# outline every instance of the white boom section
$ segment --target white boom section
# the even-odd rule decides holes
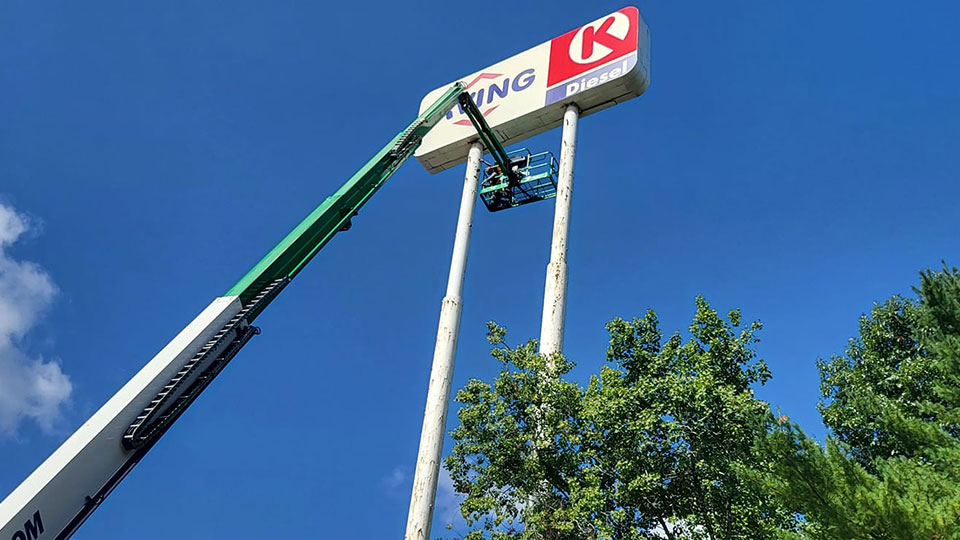
[[[121,441],[128,427],[164,386],[223,326],[241,310],[241,302],[237,296],[217,298],[206,308],[48,458],[0,504],[0,540],[52,540],[65,537],[80,523],[89,512],[87,506],[99,504],[102,497],[96,496],[102,489],[120,480],[116,476],[129,470],[128,461],[140,459],[142,452],[125,450]]]

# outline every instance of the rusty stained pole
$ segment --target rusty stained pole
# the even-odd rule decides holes
[[[547,268],[540,338],[540,354],[551,354],[562,351],[564,336],[567,284],[568,278],[567,255],[573,184],[573,177],[577,138],[577,131],[580,111],[576,104],[569,104],[564,112],[559,169],[550,261]]]
[[[483,145],[474,141],[469,150],[466,171],[446,295],[443,299],[430,379],[405,536],[405,540],[428,540],[433,516],[450,393],[462,310],[462,293],[474,212],[477,197],[480,166]]]

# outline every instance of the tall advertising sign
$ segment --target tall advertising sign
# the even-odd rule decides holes
[[[565,105],[576,103],[584,116],[641,95],[649,87],[650,65],[649,31],[636,8],[631,5],[461,79],[493,130],[505,146],[561,125]],[[424,139],[415,156],[430,173],[436,173],[464,162],[471,142],[476,139],[476,133],[464,112],[456,107]],[[420,109],[421,113],[450,87],[452,83],[436,89],[423,98]]]

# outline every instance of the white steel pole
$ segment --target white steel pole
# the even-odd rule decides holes
[[[564,336],[565,317],[568,270],[566,262],[572,197],[574,164],[576,151],[579,108],[574,104],[569,104],[564,114],[557,190],[552,238],[551,257],[547,269],[540,338],[540,354],[550,354],[562,351]]]
[[[474,142],[469,149],[466,171],[447,289],[442,304],[417,461],[406,529],[405,540],[428,540],[432,521],[451,386],[462,308],[462,292],[474,211],[476,204],[482,147],[479,142]]]

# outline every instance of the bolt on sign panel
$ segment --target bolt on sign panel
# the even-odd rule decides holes
[[[640,95],[650,86],[649,31],[637,8],[630,6],[596,20],[461,79],[491,127],[504,145],[512,144],[560,125],[566,104],[576,103],[584,116]],[[431,174],[465,162],[469,146],[476,138],[476,133],[464,111],[457,106],[424,139],[415,156]],[[421,113],[450,87],[451,83],[440,87],[424,96],[420,108]]]

